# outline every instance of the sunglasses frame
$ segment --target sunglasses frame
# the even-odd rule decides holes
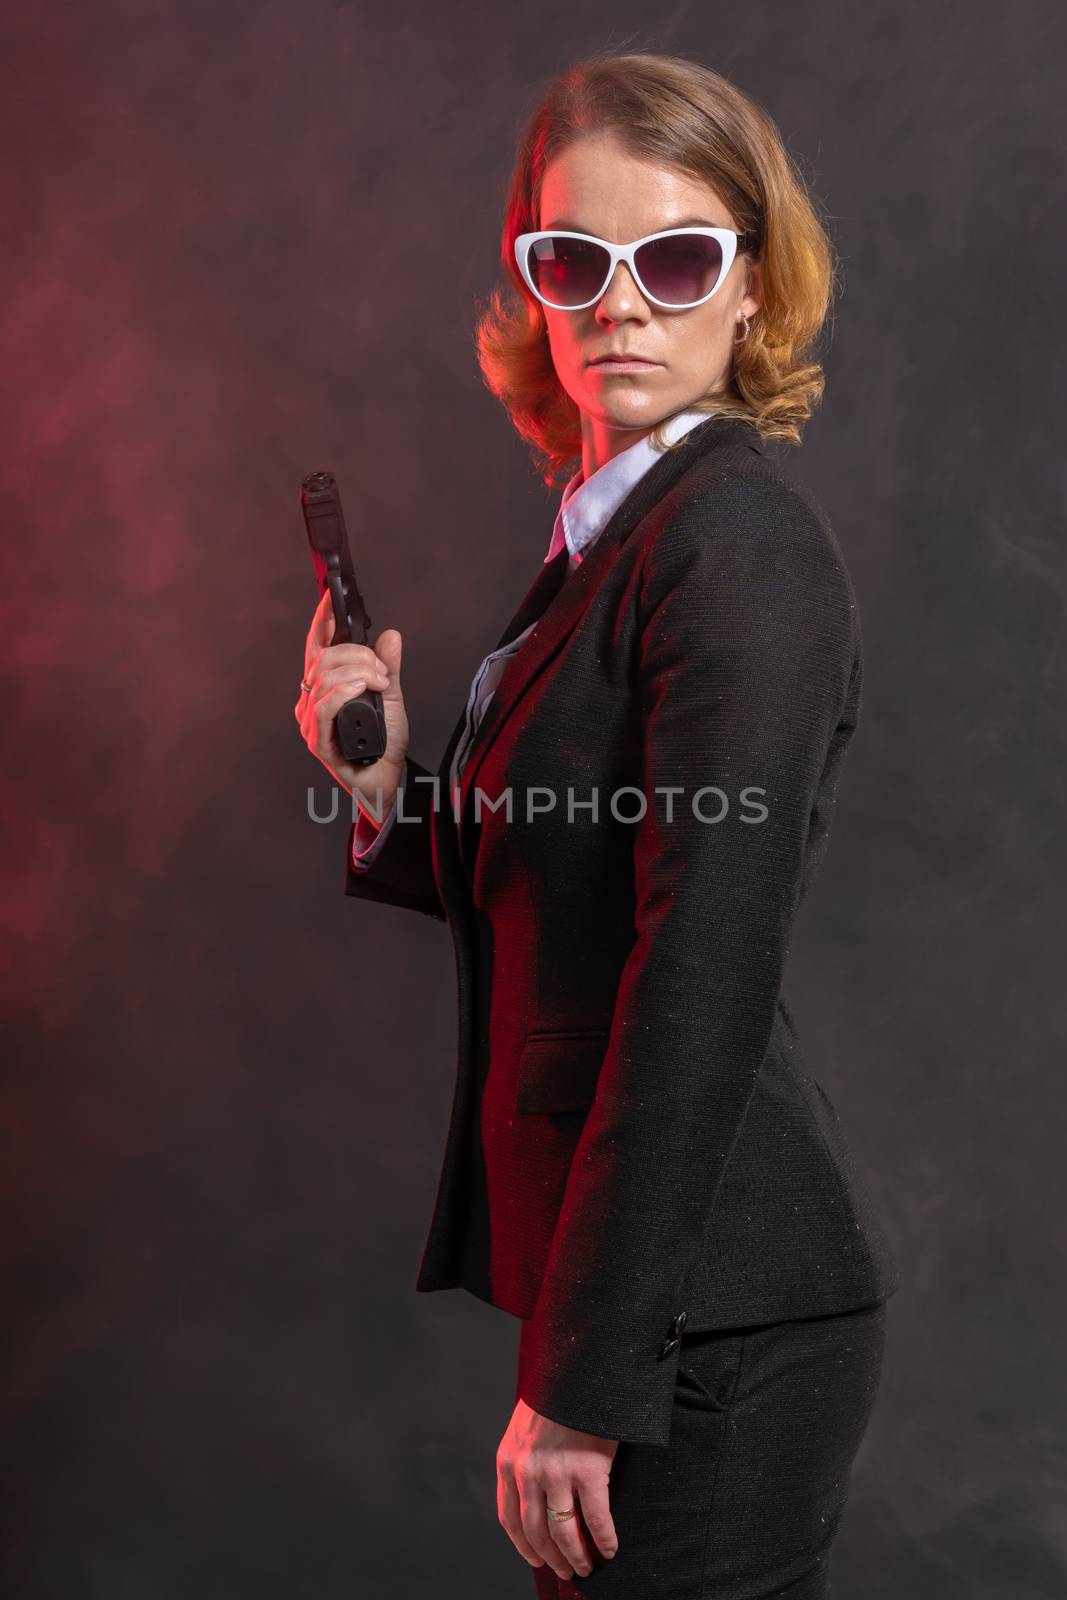
[[[669,310],[691,309],[706,302],[718,291],[727,276],[736,256],[747,247],[748,235],[727,229],[701,226],[662,230],[624,245],[617,245],[592,235],[564,230],[545,230],[523,233],[516,238],[514,248],[516,263],[524,281],[539,302],[554,309],[569,311],[582,311],[597,303],[610,286],[618,263],[624,261],[644,297],[657,307]],[[722,264],[718,278],[712,289],[698,300],[681,304],[662,301],[653,295],[642,282],[635,260],[636,252],[645,244],[665,237],[693,234],[716,238],[722,250]],[[537,241],[550,238],[579,239],[596,244],[608,252],[609,264],[603,283],[592,298],[578,306],[560,306],[548,300],[535,286],[528,264],[530,249]]]

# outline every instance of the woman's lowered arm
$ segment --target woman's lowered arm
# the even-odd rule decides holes
[[[635,938],[624,965],[598,1087],[577,1144],[530,1331],[532,1358],[520,1398],[544,1417],[608,1439],[667,1444],[679,1346],[671,1337],[722,1176],[769,1044],[802,877],[807,835],[826,755],[847,698],[860,639],[852,590],[833,535],[798,492],[778,482],[730,481],[685,506],[658,531],[644,556],[639,683],[645,816],[634,826]],[[693,797],[709,784],[725,791],[730,809],[718,823],[694,816]],[[708,792],[696,801],[707,818],[719,814],[720,796]],[[672,821],[657,786],[676,786]],[[746,809],[738,797],[748,786],[761,789]],[[746,821],[757,804],[767,807],[765,821]]]

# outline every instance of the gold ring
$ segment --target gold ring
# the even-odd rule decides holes
[[[311,693],[311,688],[302,678],[301,683],[301,690],[306,693]]]
[[[569,1510],[558,1511],[546,1506],[548,1518],[553,1521],[557,1521],[566,1520],[576,1515],[576,1508],[572,1506]]]

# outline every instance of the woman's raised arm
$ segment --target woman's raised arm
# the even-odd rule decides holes
[[[307,634],[303,682],[294,710],[306,745],[342,787],[362,805],[370,816],[380,805],[383,837],[369,848],[367,866],[357,869],[353,857],[355,821],[347,838],[344,893],[424,912],[440,920],[446,920],[433,873],[431,839],[433,784],[414,783],[415,777],[429,775],[408,756],[409,728],[400,680],[402,637],[396,628],[381,632],[373,646],[354,643],[330,644],[336,626],[328,590],[320,599]],[[336,739],[335,718],[342,705],[370,688],[380,689],[387,737],[383,758],[366,768],[346,763]],[[392,816],[392,809],[403,790],[403,816]]]

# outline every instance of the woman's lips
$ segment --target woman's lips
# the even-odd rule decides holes
[[[650,371],[659,368],[661,363],[642,360],[621,360],[609,358],[590,363],[590,370],[616,373]]]

